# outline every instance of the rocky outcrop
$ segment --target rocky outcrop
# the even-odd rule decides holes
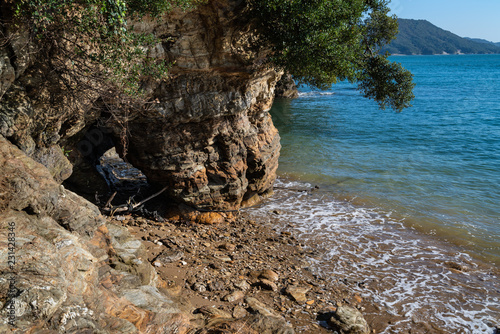
[[[12,327],[8,323],[10,310],[15,309],[14,333],[36,332],[53,333],[185,333],[190,327],[189,320],[164,289],[166,285],[147,261],[140,241],[133,239],[125,228],[107,223],[94,205],[59,185],[52,177],[47,169],[27,156],[0,135],[0,219],[2,226],[0,233],[0,245],[4,251],[0,252],[0,306],[1,312],[0,332],[7,333]]]
[[[164,82],[144,84],[151,103],[145,109],[119,115],[120,122],[107,124],[113,131],[117,151],[145,174],[150,182],[170,187],[167,192],[169,199],[198,208],[223,209],[236,209],[268,193],[274,182],[280,148],[279,137],[268,112],[273,100],[275,84],[282,74],[260,64],[265,52],[253,47],[254,34],[249,23],[245,21],[244,2],[236,0],[208,1],[192,11],[175,10],[161,19],[146,19],[131,24],[136,31],[153,33],[163,41],[149,51],[149,56],[173,64],[170,78]],[[36,57],[36,49],[31,46],[26,34],[5,30],[6,42],[0,53],[0,133],[34,159],[46,166],[57,181],[61,182],[69,177],[74,169],[73,188],[92,194],[103,189],[104,183],[98,181],[100,176],[91,170],[99,156],[88,157],[87,146],[81,144],[95,127],[99,117],[106,117],[99,108],[99,97],[93,91],[70,94],[55,71],[51,71],[45,60]],[[92,144],[93,153],[105,151],[97,146]]]
[[[280,80],[277,82],[275,90],[275,97],[280,98],[296,98],[299,96],[297,86],[294,81],[292,76],[289,74],[287,74],[282,76]]]
[[[153,55],[175,63],[169,80],[150,88],[153,98],[157,103],[151,108],[129,119],[127,126],[128,134],[127,159],[144,173],[150,181],[169,186],[169,197],[197,208],[226,209],[238,209],[243,201],[266,193],[272,186],[277,168],[280,145],[278,133],[268,112],[273,100],[275,84],[280,76],[275,70],[255,65],[261,54],[250,47],[251,32],[247,26],[241,23],[242,4],[238,1],[229,1],[223,5],[212,0],[192,12],[175,12],[160,24],[144,21],[135,25],[135,30],[152,31],[166,40],[154,50]]]

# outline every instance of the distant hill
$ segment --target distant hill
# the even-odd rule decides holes
[[[399,23],[399,33],[396,39],[389,45],[383,48],[382,52],[387,51],[392,54],[419,55],[448,54],[500,54],[500,47],[492,43],[486,43],[460,37],[450,32],[437,27],[426,20],[398,19]]]
[[[496,42],[492,42],[484,39],[477,38],[473,38],[465,37],[465,38],[476,42],[488,44],[492,44],[497,46],[500,47],[500,42],[494,43]]]

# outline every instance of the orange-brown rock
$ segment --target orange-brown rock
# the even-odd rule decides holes
[[[157,104],[130,118],[128,125],[127,159],[144,173],[150,181],[169,186],[168,195],[172,198],[196,208],[227,209],[238,209],[243,201],[257,194],[263,194],[271,189],[276,176],[280,146],[278,133],[268,112],[273,101],[275,85],[281,74],[272,69],[257,65],[261,54],[250,47],[250,41],[253,37],[249,24],[244,22],[241,13],[244,5],[239,1],[228,0],[223,2],[211,1],[190,12],[176,11],[161,22],[145,20],[135,24],[135,29],[141,31],[152,31],[166,40],[155,48],[153,56],[175,63],[169,80],[148,88]]]
[[[10,307],[15,309],[14,328],[5,321],[0,322],[0,333],[46,332],[113,333],[186,333],[191,326],[188,317],[162,288],[163,284],[147,260],[141,242],[133,238],[126,228],[107,223],[94,205],[59,185],[46,167],[36,162],[0,135],[0,221],[2,225],[0,232],[0,248],[5,251],[0,252],[0,317],[6,320]],[[15,259],[11,266],[9,259]]]

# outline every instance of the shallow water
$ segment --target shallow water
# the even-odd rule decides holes
[[[324,275],[346,280],[365,297],[373,300],[401,320],[384,326],[382,332],[387,333],[493,333],[495,325],[500,325],[500,146],[500,55],[479,56],[421,56],[391,57],[414,72],[416,85],[414,107],[399,113],[378,110],[377,104],[362,98],[353,85],[342,83],[325,92],[302,88],[298,99],[276,101],[271,112],[282,139],[278,188],[311,188],[314,184],[321,187],[313,192],[277,189],[274,197],[255,213],[260,215],[274,209],[282,210],[280,229],[291,224],[303,242],[323,249],[323,257],[315,263],[316,270]]]
[[[390,110],[380,111],[374,102],[363,99],[353,85],[342,82],[325,93],[302,87],[299,99],[276,101],[271,113],[282,138],[282,148],[279,171],[281,175],[309,182],[322,184],[338,195],[353,198],[369,207],[375,207],[390,211],[420,231],[438,235],[443,239],[465,247],[474,255],[500,265],[500,96],[500,55],[478,56],[420,56],[392,57],[414,72],[416,82],[414,106],[398,114]]]
[[[498,269],[488,264],[479,262],[466,253],[459,247],[448,244],[433,236],[423,234],[406,226],[402,221],[394,218],[390,213],[358,206],[349,202],[336,199],[334,194],[321,188],[313,191],[297,191],[297,189],[312,189],[312,184],[280,179],[276,184],[275,194],[270,200],[251,213],[261,219],[273,211],[279,210],[277,230],[293,230],[301,242],[314,248],[322,250],[322,257],[313,260],[313,270],[325,277],[344,282],[363,297],[372,300],[383,311],[395,316],[398,320],[388,324],[378,324],[382,329],[380,333],[418,333],[493,333],[495,325],[500,324],[500,278]],[[380,312],[376,311],[366,316],[376,318]]]

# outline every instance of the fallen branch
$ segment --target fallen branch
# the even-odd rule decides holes
[[[118,206],[115,206],[111,205],[111,201],[112,201],[116,194],[116,192],[113,194],[107,202],[105,208],[104,206],[103,211],[109,212],[113,214],[117,212],[131,212],[142,206],[143,204],[152,199],[156,197],[165,191],[168,187],[167,186],[162,189],[156,193],[148,197],[137,203],[133,204],[132,205],[130,199],[127,204],[123,204]]]

